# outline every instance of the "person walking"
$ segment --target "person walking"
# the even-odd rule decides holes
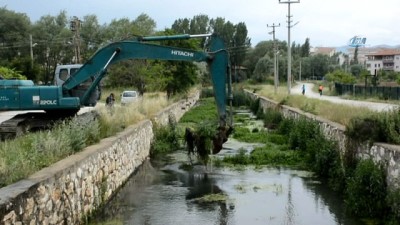
[[[320,96],[322,96],[323,86],[321,84],[319,87],[319,92]]]
[[[303,84],[302,89],[302,94],[305,95],[305,84]]]
[[[109,108],[113,107],[113,106],[115,102],[115,98],[113,93],[111,93],[106,99],[106,106],[110,107]]]

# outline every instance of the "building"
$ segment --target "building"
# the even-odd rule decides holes
[[[364,56],[366,56],[366,68],[370,73],[372,75],[376,75],[380,70],[389,71],[400,72],[400,52],[399,50],[389,49],[385,49],[372,54],[368,54]]]
[[[310,54],[312,55],[323,54],[321,55],[326,55],[330,57],[331,57],[336,53],[336,49],[331,47],[312,47],[310,50]]]

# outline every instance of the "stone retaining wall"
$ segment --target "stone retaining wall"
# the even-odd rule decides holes
[[[304,116],[307,118],[317,121],[320,125],[326,137],[337,142],[342,155],[345,154],[347,138],[345,134],[345,127],[342,125],[303,111],[298,109],[283,105],[280,105],[276,102],[263,97],[249,91],[245,92],[253,99],[260,99],[260,106],[264,110],[273,108],[281,111],[284,117],[297,118]],[[393,188],[400,188],[400,146],[396,145],[391,145],[383,143],[375,143],[371,146],[365,145],[359,145],[357,148],[357,157],[364,159],[371,158],[374,162],[382,164],[386,169],[388,185]]]
[[[84,219],[112,197],[111,196],[122,186],[136,169],[149,155],[150,147],[153,137],[153,124],[150,120],[146,120],[132,126],[112,137],[104,139],[98,144],[87,147],[82,151],[36,173],[29,178],[0,189],[0,223],[5,225],[14,224],[18,225],[27,224],[81,224]],[[196,103],[199,97],[199,92],[194,95],[170,106],[155,116],[154,121],[159,124],[166,125],[169,119],[173,118],[177,120]]]

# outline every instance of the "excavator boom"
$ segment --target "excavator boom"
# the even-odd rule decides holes
[[[191,49],[180,48],[155,44],[150,42],[157,41],[196,38],[210,36],[210,35],[181,35],[142,37],[127,41],[114,42],[100,49],[84,64],[80,67],[78,71],[65,80],[62,86],[35,86],[28,82],[21,85],[11,84],[9,85],[0,83],[0,110],[43,110],[54,115],[61,113],[64,115],[75,114],[82,106],[95,106],[99,98],[98,88],[101,80],[105,77],[108,67],[112,64],[123,60],[134,59],[151,59],[181,61],[204,62],[208,64],[211,74],[221,127],[226,126],[226,107],[227,85],[230,93],[230,77],[229,56],[222,39],[215,35],[211,35],[209,46],[208,51],[199,51]]]

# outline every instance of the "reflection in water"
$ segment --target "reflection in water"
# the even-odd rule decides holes
[[[160,164],[153,162],[146,162],[96,218],[93,224],[99,224],[103,221],[112,221],[107,224],[125,224],[129,225],[136,224],[189,225],[205,224],[236,225],[246,224],[297,225],[322,224],[331,225],[343,224],[344,225],[363,224],[358,221],[347,218],[342,210],[342,201],[336,194],[331,192],[323,185],[312,177],[309,173],[282,168],[264,168],[257,171],[251,168],[246,168],[240,171],[229,169],[214,168],[212,172],[206,170],[201,166],[197,166],[190,172],[179,169],[180,163]]]
[[[362,225],[366,223],[360,221],[353,218],[348,217],[345,212],[345,206],[344,201],[341,196],[334,192],[325,185],[321,185],[320,183],[316,183],[312,178],[303,178],[303,182],[307,189],[312,193],[314,193],[314,202],[316,209],[321,208],[325,205],[329,206],[328,208],[330,213],[334,214],[337,224],[350,225]]]
[[[291,180],[292,182],[292,177],[290,176],[288,180],[288,190],[286,210],[285,225],[293,225],[295,220],[295,215],[294,208],[292,200],[292,185]]]

